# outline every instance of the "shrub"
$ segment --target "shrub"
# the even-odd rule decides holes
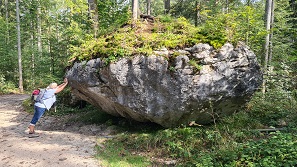
[[[282,133],[278,132],[276,133],[272,133],[269,138],[256,141],[251,141],[244,143],[239,144],[238,147],[233,150],[219,151],[212,155],[218,165],[229,166],[262,166],[266,167],[275,166],[293,166],[297,165],[297,160],[296,162],[297,154],[297,135],[289,133]]]
[[[0,89],[0,94],[2,94],[13,93],[18,92],[18,91],[15,86],[12,82],[7,82],[3,75],[0,74],[0,86],[1,84]]]
[[[254,97],[248,105],[246,111],[241,111],[223,119],[213,125],[207,126],[182,127],[169,129],[160,129],[148,132],[138,131],[137,133],[127,132],[109,141],[107,145],[111,144],[121,143],[121,148],[144,155],[148,158],[153,156],[154,157],[165,159],[172,159],[177,160],[176,166],[195,166],[199,167],[210,166],[268,166],[293,166],[297,165],[297,137],[296,133],[287,133],[296,128],[296,100],[287,92],[278,90],[266,94],[256,93]],[[257,128],[270,125],[277,125],[279,119],[285,119],[289,125],[287,131],[284,133],[277,132],[268,134],[260,133]]]
[[[297,117],[297,102],[293,95],[293,93],[282,90],[276,89],[277,90],[272,90],[268,92],[264,95],[260,92],[256,93],[254,97],[251,101],[248,106],[249,110],[248,111],[251,117],[252,117],[258,120],[263,124],[267,126],[271,126],[275,127],[284,125],[291,124],[297,125],[297,121],[293,119]]]

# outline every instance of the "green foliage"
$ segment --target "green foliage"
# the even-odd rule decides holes
[[[15,43],[16,39],[15,24],[8,22],[7,23],[5,19],[0,16],[0,61],[0,75],[6,79],[6,82],[12,83],[14,84],[18,82],[17,77],[16,68],[18,64],[17,63],[17,53],[14,47],[11,47],[17,44]],[[10,35],[10,33],[13,34],[15,33],[15,35]]]
[[[35,85],[30,85],[29,83],[27,88],[30,92],[31,91],[34,89],[40,88],[44,88],[48,87],[50,83],[57,82],[55,83],[59,84],[63,82],[63,78],[60,78],[55,76],[51,74],[49,74],[43,73],[45,74],[39,74],[35,81]],[[25,81],[30,82],[30,80],[25,79]]]
[[[177,166],[199,166],[197,167],[211,166],[279,166],[284,164],[288,166],[293,166],[297,164],[296,160],[297,156],[297,136],[294,131],[297,126],[297,110],[296,99],[293,94],[279,90],[274,91],[264,95],[258,92],[247,106],[246,111],[241,111],[230,116],[223,118],[214,125],[206,126],[195,125],[191,127],[182,126],[177,128],[167,129],[158,129],[146,130],[142,128],[133,131],[129,130],[108,141],[102,143],[108,147],[111,145],[115,148],[120,148],[126,151],[145,155],[146,158],[155,157],[169,160],[172,159],[177,160]],[[287,126],[287,131],[267,134],[259,132],[257,129],[261,129],[270,126]],[[280,125],[281,121],[286,123]],[[149,160],[154,162],[154,159]]]
[[[74,122],[79,122],[82,124],[88,125],[89,124],[94,124],[98,125],[107,124],[107,122],[116,118],[106,113],[99,110],[95,107],[89,104],[86,104],[86,106],[82,108],[75,107],[63,104],[62,100],[63,100],[64,97],[62,96],[58,96],[57,103],[58,101],[56,111],[52,108],[49,112],[45,113],[52,116],[56,116],[58,117],[66,115],[72,115],[67,121],[71,123]]]
[[[125,167],[129,167],[133,166],[144,167],[150,166],[151,163],[146,158],[139,155],[133,155],[130,151],[125,149],[121,143],[111,143],[106,146],[108,147],[97,147],[99,158],[103,166],[114,167],[119,167],[117,166]]]
[[[249,106],[250,110],[249,110],[251,117],[257,119],[264,124],[268,126],[275,126],[273,127],[281,126],[281,124],[286,123],[292,124],[292,125],[296,126],[297,124],[296,120],[297,114],[297,107],[296,109],[297,102],[292,92],[289,92],[278,89],[276,89],[276,90],[268,92],[263,96],[261,93],[256,93],[255,97],[252,100],[249,104]]]
[[[235,10],[230,12],[230,13],[214,15],[209,15],[209,11],[202,11],[203,17],[207,17],[207,19],[203,25],[201,32],[203,36],[206,36],[203,41],[212,44],[215,48],[219,48],[226,42],[230,42],[236,45],[240,41],[244,41],[248,45],[255,49],[255,51],[258,51],[262,48],[257,48],[253,46],[255,43],[259,44],[266,33],[265,34],[264,28],[260,26],[265,23],[261,19],[261,15],[254,10],[256,9],[246,6]]]
[[[194,71],[200,71],[202,67],[202,66],[198,64],[195,60],[190,60],[189,63],[191,65],[194,67],[195,67],[196,70]]]
[[[31,90],[37,87],[43,87],[52,82],[58,78],[62,78],[64,75],[64,70],[67,65],[69,54],[68,48],[72,45],[78,45],[85,39],[89,38],[88,29],[90,29],[91,25],[88,21],[88,7],[86,2],[80,1],[67,1],[61,2],[55,1],[44,0],[40,1],[21,1],[21,13],[25,13],[21,19],[21,29],[22,57],[24,88],[28,90]],[[17,62],[17,57],[12,62]],[[41,33],[37,32],[41,29]],[[15,69],[18,65],[14,65]]]
[[[293,69],[291,64],[290,66],[283,62],[282,64],[277,65],[276,69],[271,68],[269,68],[273,70],[268,70],[267,75],[264,75],[264,79],[266,79],[266,88],[268,91],[272,91],[280,89],[281,90],[285,90],[289,92],[294,90],[296,87],[296,78],[294,72],[294,67]],[[286,61],[285,59],[284,61]]]
[[[17,90],[15,86],[12,82],[8,81],[6,81],[5,77],[3,77],[5,76],[0,74],[0,86],[1,84],[0,89],[0,94],[4,94],[13,93],[17,92]]]
[[[266,139],[262,139],[257,141],[249,141],[242,144],[238,144],[237,148],[230,150],[219,151],[213,154],[209,154],[211,158],[213,158],[216,167],[218,165],[221,166],[262,166],[266,167],[275,166],[293,166],[297,165],[296,156],[297,158],[297,141],[296,143],[297,135],[295,134],[286,133],[282,133],[276,132],[278,133],[272,133],[270,137]],[[202,162],[197,164],[199,166],[206,162]]]
[[[98,5],[99,24],[100,28],[100,34],[106,34],[113,31],[128,21],[130,17],[129,9],[127,5],[126,5],[124,1],[120,2],[118,2],[111,0],[99,0],[101,1],[97,1]]]
[[[156,16],[163,15],[164,13],[164,1],[162,0],[152,0],[150,6],[151,4],[151,14],[152,16]],[[146,10],[147,12],[147,2],[143,0],[139,0],[139,2],[138,0],[139,4],[140,12],[141,10],[144,14]],[[175,2],[171,1],[171,4]]]
[[[172,17],[169,15],[160,15],[159,17],[159,21],[162,23],[170,23],[174,21],[173,17]]]
[[[277,8],[275,8],[274,21],[272,32],[273,33],[273,37],[272,42],[274,47],[273,48],[273,53],[272,62],[273,63],[269,64],[275,68],[274,70],[279,71],[284,70],[285,73],[288,69],[289,68],[286,67],[290,67],[289,69],[295,69],[297,68],[292,68],[291,64],[295,62],[296,62],[297,51],[296,50],[296,34],[297,30],[296,28],[296,24],[294,24],[294,20],[296,23],[296,17],[291,17],[295,11],[291,9],[291,6],[289,1],[284,0],[280,0],[276,2]]]
[[[31,97],[27,99],[22,102],[22,106],[26,112],[31,113],[33,114],[34,112],[34,103],[31,98]]]
[[[195,27],[186,19],[182,17],[176,19],[167,15],[156,17],[154,24],[150,24],[143,22],[138,22],[133,26],[128,23],[125,26],[110,34],[103,35],[97,40],[92,40],[84,42],[81,46],[72,48],[72,54],[71,59],[86,60],[98,57],[107,57],[112,56],[116,58],[118,57],[129,56],[137,54],[145,54],[149,55],[152,51],[164,47],[170,49],[183,48],[201,42],[210,44],[217,49],[227,42],[230,42],[236,45],[238,41],[244,41],[252,45],[261,42],[263,37],[266,33],[260,25],[265,24],[261,20],[261,15],[254,10],[256,9],[246,6],[225,14],[210,15],[208,9],[201,12],[202,17],[207,18],[204,23],[199,27]],[[257,52],[262,49],[256,47],[260,45],[254,45]]]
[[[210,43],[212,45],[216,48],[220,48],[223,44],[227,42],[227,40],[228,40],[226,35],[227,35],[225,31],[226,27],[225,26],[225,22],[229,20],[227,18],[226,20],[226,15],[221,15],[219,16],[214,17],[216,18],[212,18],[210,17],[203,27],[201,31],[201,34],[204,36],[203,41],[204,42]]]
[[[199,36],[201,38],[200,29],[196,28],[192,25],[183,17],[176,19],[167,16],[155,18],[155,22],[153,25],[148,23],[137,22],[132,29],[130,24],[119,29],[115,32],[111,34],[102,36],[97,40],[93,40],[87,41],[80,46],[72,48],[72,54],[71,59],[86,60],[93,58],[99,57],[106,58],[107,62],[112,62],[115,58],[127,56],[132,56],[138,54],[143,54],[147,55],[152,53],[152,51],[163,47],[170,48],[168,49],[182,48],[186,46],[193,45],[200,42]]]
[[[137,21],[132,29],[128,4],[124,1],[98,1],[99,27],[101,36],[95,40],[93,36],[92,22],[89,18],[87,1],[80,0],[76,1],[67,0],[63,2],[46,0],[38,1],[31,1],[23,0],[21,4],[22,19],[21,24],[23,67],[25,88],[30,89],[47,86],[50,82],[58,82],[62,79],[67,61],[71,50],[71,58],[81,61],[99,57],[104,59],[106,63],[112,63],[120,57],[131,56],[140,53],[150,55],[153,50],[165,47],[171,49],[178,49],[201,42],[209,43],[219,49],[224,43],[229,42],[235,44],[239,41],[244,41],[259,57],[261,54],[263,37],[268,33],[264,29],[264,23],[263,19],[264,9],[263,1],[254,1],[249,5],[244,5],[242,1],[217,1],[201,1],[197,7],[193,0],[173,1],[171,15],[156,17],[155,24],[144,24]],[[296,87],[296,56],[296,1],[289,1],[281,0],[276,1],[273,48],[273,57],[271,65],[277,69],[271,74],[277,77],[269,77],[267,81],[268,91],[264,97],[261,93],[257,93],[247,107],[246,113],[242,111],[224,119],[213,126],[191,127],[183,127],[171,129],[159,129],[149,130],[143,126],[135,126],[136,132],[129,126],[124,134],[105,143],[107,147],[99,151],[105,160],[106,166],[120,166],[124,164],[128,166],[150,166],[144,157],[134,156],[138,153],[145,153],[150,157],[155,157],[167,159],[177,159],[180,166],[290,166],[296,166],[296,135],[288,133],[278,133],[271,135],[265,135],[258,132],[253,129],[274,126],[286,126],[290,131],[297,126],[296,102],[297,98]],[[8,6],[9,10],[8,20],[4,20],[5,10],[1,5],[0,30],[0,64],[0,93],[8,93],[12,91],[17,83],[18,72],[17,51],[15,47],[16,38],[14,4],[10,2]],[[98,112],[93,108],[89,106],[73,121],[81,120],[85,122],[112,125],[116,123],[115,119]],[[69,89],[58,96],[58,106],[57,113],[51,111],[50,114],[57,116],[79,112],[78,110],[68,107]],[[156,16],[163,13],[163,0],[152,1],[152,14]],[[40,6],[41,11],[39,15],[42,34],[42,51],[40,52],[38,46],[38,29],[37,14]],[[199,9],[198,27],[194,27],[191,23],[195,22],[196,9]],[[199,63],[192,60],[190,64],[199,69]],[[26,104],[33,111],[30,100],[26,100]],[[142,10],[145,3],[141,0]],[[168,68],[172,71],[176,70],[172,67]],[[229,11],[225,10],[228,5]]]

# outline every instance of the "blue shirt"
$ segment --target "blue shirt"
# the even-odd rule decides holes
[[[57,100],[56,99],[55,93],[56,89],[46,89],[43,95],[41,102],[37,102],[36,101],[35,106],[42,108],[46,108],[48,110],[52,107],[53,103]]]

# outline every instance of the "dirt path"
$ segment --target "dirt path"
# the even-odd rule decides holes
[[[0,95],[0,166],[11,167],[27,167],[31,166],[38,167],[96,167],[100,166],[98,161],[93,157],[95,153],[94,148],[96,144],[96,136],[88,134],[80,133],[80,130],[72,131],[62,127],[59,129],[56,123],[59,118],[55,118],[47,116],[43,118],[36,131],[41,134],[39,138],[28,138],[28,131],[27,127],[33,115],[29,114],[21,110],[21,103],[23,100],[28,98],[28,95]],[[55,124],[56,129],[48,128]],[[90,126],[88,127],[79,127],[86,129],[91,128]]]

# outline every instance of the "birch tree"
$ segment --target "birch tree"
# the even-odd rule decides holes
[[[268,32],[265,39],[264,47],[264,52],[262,60],[263,61],[262,63],[263,67],[264,75],[267,75],[268,68],[269,52],[269,48],[271,40],[270,37],[271,24],[272,16],[272,6],[273,0],[266,0],[265,13],[265,27],[267,32]],[[262,92],[265,93],[266,91],[266,79],[264,78],[262,86]]]
[[[7,28],[6,42],[8,45],[9,41],[9,35],[8,26],[9,20],[8,22],[9,18],[8,5],[8,0],[5,0],[5,17]]]
[[[20,27],[20,22],[19,5],[19,0],[16,0],[16,12],[17,28],[17,42],[18,54],[19,76],[19,90],[22,94],[23,90],[23,84],[22,67],[22,63],[21,48],[21,44]]]
[[[147,5],[147,13],[146,11],[147,15],[151,15],[151,0],[148,0],[146,1]]]
[[[42,53],[42,37],[41,39],[42,34],[41,36],[42,31],[41,24],[42,24],[41,19],[41,7],[40,0],[38,2],[37,13],[37,17],[36,15],[37,19],[37,40],[38,52],[40,56]]]
[[[196,0],[195,3],[195,8],[196,6],[195,11],[195,26],[198,26],[199,23],[200,25],[201,21],[200,14],[201,4],[201,0]]]
[[[133,0],[132,3],[132,18],[135,22],[137,20],[138,16],[138,0]]]
[[[266,64],[271,65],[272,58],[273,56],[273,36],[274,20],[274,10],[275,2],[272,0],[271,3],[271,13],[270,11],[271,17],[270,31],[269,36],[269,42],[268,57],[268,63]]]

